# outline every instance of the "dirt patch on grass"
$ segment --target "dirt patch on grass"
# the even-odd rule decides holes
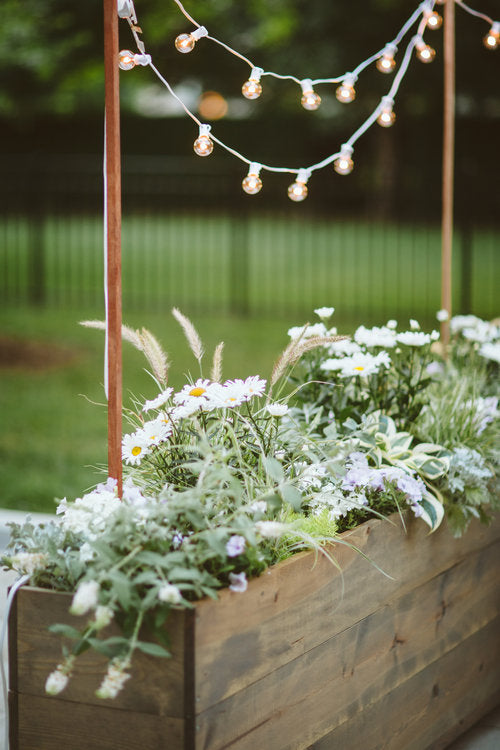
[[[73,362],[76,356],[75,351],[51,343],[4,337],[0,337],[0,370],[22,370],[39,371],[67,366]]]

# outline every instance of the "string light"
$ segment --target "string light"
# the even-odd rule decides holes
[[[306,169],[300,169],[297,174],[296,181],[289,186],[288,191],[288,197],[295,202],[301,202],[307,197],[308,193],[307,182],[310,176],[310,171]]]
[[[151,62],[151,56],[143,54],[135,54],[129,50],[122,50],[119,54],[119,65],[120,69],[127,71],[133,68],[137,65],[148,66]]]
[[[396,44],[388,43],[384,49],[381,57],[379,57],[376,63],[376,67],[380,72],[388,74],[392,73],[396,66],[396,62],[393,56],[397,53],[397,48]]]
[[[338,152],[326,157],[322,161],[303,169],[265,165],[252,161],[214,136],[210,134],[210,126],[202,123],[177,95],[169,83],[151,62],[151,57],[145,54],[144,44],[137,35],[143,31],[138,27],[132,0],[117,0],[119,16],[127,20],[140,53],[136,56],[128,50],[123,51],[124,61],[127,70],[137,64],[148,65],[188,115],[199,127],[199,135],[194,144],[194,151],[201,156],[208,156],[216,143],[237,158],[249,165],[249,172],[242,182],[243,190],[249,194],[255,194],[262,189],[262,181],[259,174],[262,169],[271,172],[288,172],[296,175],[296,181],[287,189],[290,199],[297,202],[304,200],[308,193],[307,182],[313,171],[319,170],[333,163],[334,169],[341,174],[348,174],[353,168],[352,156],[354,143],[376,122],[385,127],[391,126],[396,118],[393,110],[394,98],[407,71],[414,48],[422,62],[431,62],[435,56],[435,51],[423,41],[422,35],[427,26],[437,28],[436,21],[429,22],[434,15],[433,6],[442,3],[437,0],[424,0],[406,21],[394,39],[361,63],[351,72],[334,78],[310,79],[299,79],[292,75],[283,75],[257,67],[246,57],[211,35],[186,12],[180,0],[173,0],[184,15],[196,28],[193,32],[176,37],[176,46],[182,52],[190,52],[199,38],[206,37],[249,65],[251,70],[249,78],[242,87],[242,94],[250,99],[257,99],[262,92],[261,77],[267,75],[283,80],[291,80],[302,87],[302,105],[305,97],[308,109],[317,109],[321,100],[313,87],[319,84],[340,83],[335,93],[339,101],[347,103],[353,101],[356,95],[354,85],[360,73],[374,62],[381,72],[392,72],[395,67],[394,57],[398,45],[418,20],[418,32],[408,43],[398,70],[388,93]],[[489,22],[492,28],[484,40],[489,49],[495,49],[500,43],[500,22],[495,22],[487,16],[471,9],[460,0],[447,0],[454,2],[468,12]]]
[[[301,102],[303,108],[309,111],[313,111],[318,109],[321,103],[321,98],[313,89],[312,79],[303,79],[301,82],[302,93]]]
[[[259,175],[262,165],[253,161],[249,166],[248,175],[243,179],[242,183],[242,187],[245,192],[250,195],[254,195],[261,191],[262,185],[262,181]]]
[[[207,124],[199,124],[199,135],[193,144],[193,148],[196,154],[200,156],[207,156],[211,154],[213,150],[214,145],[212,140],[209,135],[211,128],[211,126]]]
[[[490,31],[488,33],[483,39],[483,43],[486,48],[492,50],[497,49],[500,44],[500,22],[494,22],[491,27]]]
[[[356,97],[356,93],[354,88],[354,84],[357,79],[351,74],[347,74],[343,80],[341,84],[336,90],[336,96],[337,100],[343,103],[349,103],[353,101]]]
[[[396,120],[396,116],[393,110],[394,101],[390,96],[385,96],[381,98],[380,108],[380,112],[377,118],[377,123],[381,126],[387,128],[392,126]]]
[[[242,85],[242,92],[243,96],[250,100],[258,99],[262,92],[262,87],[260,80],[263,73],[263,69],[258,67],[253,67],[248,80]]]
[[[200,38],[208,36],[208,31],[204,26],[200,26],[190,33],[184,33],[177,36],[175,40],[175,46],[178,51],[184,54],[191,52],[194,48],[196,43]]]
[[[346,175],[351,173],[353,169],[354,165],[353,161],[351,157],[353,152],[353,147],[348,144],[341,144],[340,155],[333,163],[334,169],[338,174],[342,175]]]
[[[429,63],[433,61],[435,57],[436,53],[434,49],[424,42],[423,38],[421,36],[416,38],[415,43],[416,53],[419,60],[424,63]]]
[[[439,29],[442,25],[443,19],[441,15],[435,11],[431,10],[424,10],[424,17],[426,21],[427,25],[429,29],[435,30]]]

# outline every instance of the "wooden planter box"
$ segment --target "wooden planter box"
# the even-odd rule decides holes
[[[78,621],[67,614],[70,596],[27,587],[20,590],[10,617],[10,694],[11,750],[297,750],[310,747],[316,750],[394,750],[442,748],[500,702],[500,618],[499,605],[500,521],[488,528],[475,524],[463,538],[455,541],[444,527],[430,536],[422,522],[411,523],[406,536],[400,527],[375,519],[344,535],[394,578],[388,579],[355,552],[340,544],[333,549],[344,576],[322,557],[314,567],[314,555],[306,553],[287,560],[252,582],[244,595],[224,590],[218,601],[202,600],[193,612],[176,612],[169,622],[174,657],[169,661],[140,655],[135,659],[132,678],[115,701],[103,702],[93,696],[105,670],[103,658],[91,652],[82,656],[71,684],[58,698],[45,696],[45,679],[60,660],[60,639],[45,630],[50,623]]]

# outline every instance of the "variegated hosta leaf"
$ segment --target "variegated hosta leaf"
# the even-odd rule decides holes
[[[434,495],[427,491],[423,495],[423,497],[420,506],[422,512],[420,517],[427,523],[431,530],[431,532],[436,530],[442,522],[444,515],[444,508],[442,504]]]

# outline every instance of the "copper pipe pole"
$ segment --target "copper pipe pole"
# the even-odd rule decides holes
[[[108,310],[108,343],[107,347],[108,369],[108,475],[118,481],[118,491],[120,498],[122,493],[122,466],[121,451],[122,429],[122,359],[121,336],[122,315],[121,304],[121,181],[120,136],[119,72],[118,61],[118,17],[116,0],[104,0],[104,57],[105,91],[106,196],[107,220],[106,234],[107,238],[107,288]]]
[[[442,182],[442,251],[441,274],[442,279],[441,294],[441,308],[446,310],[451,318],[452,308],[452,256],[453,234],[454,166],[455,115],[455,0],[446,0],[444,8],[444,112],[443,145]],[[449,319],[441,323],[441,339],[444,357],[447,357],[450,336]]]

